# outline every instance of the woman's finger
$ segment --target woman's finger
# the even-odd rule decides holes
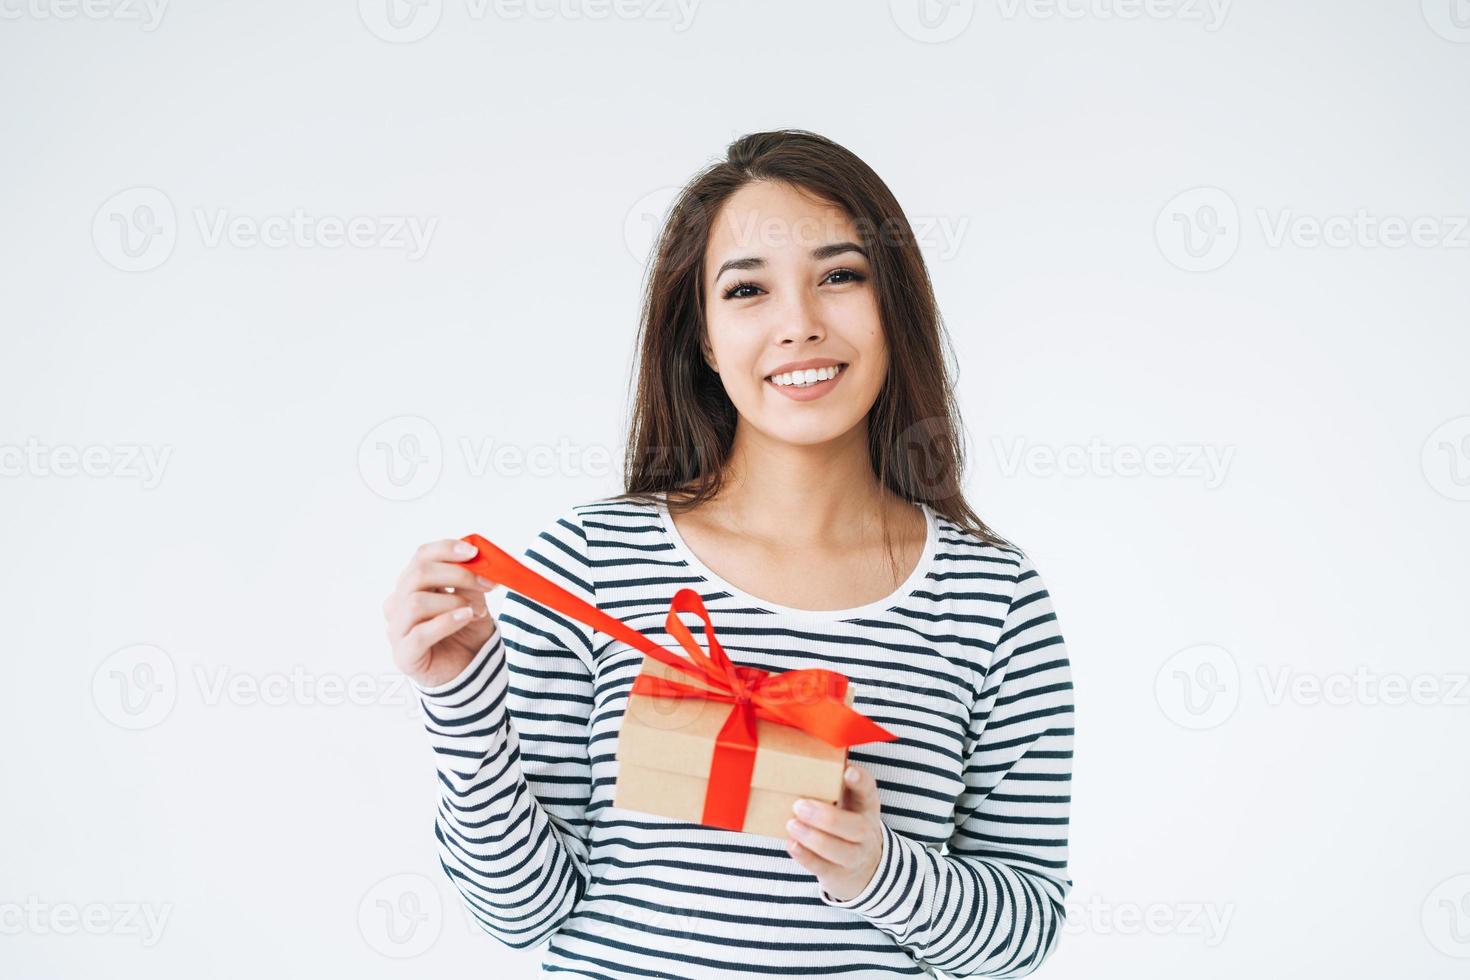
[[[787,829],[792,838],[804,847],[824,859],[846,869],[857,867],[863,849],[859,844],[843,839],[798,820],[793,819]]]
[[[831,878],[841,874],[845,870],[803,845],[800,841],[793,838],[787,841],[787,849],[793,858],[807,870],[816,875]]]
[[[493,590],[497,584],[474,573],[464,566],[448,562],[431,561],[411,564],[399,586],[399,591],[409,592],[420,591],[436,591],[448,587],[460,590],[482,593]]]
[[[420,579],[425,568],[435,565],[464,568],[459,563],[474,557],[478,550],[475,546],[458,539],[440,539],[422,544],[417,548],[400,578],[399,587]],[[489,582],[490,580],[476,577],[472,572],[468,581]],[[482,588],[494,588],[496,583],[492,583]]]
[[[477,593],[448,593],[421,591],[395,596],[385,612],[390,637],[402,637],[421,622],[463,606],[470,606],[474,611],[472,618],[477,618],[484,610],[483,598]]]
[[[415,563],[434,561],[454,562],[467,560],[474,557],[478,549],[469,543],[456,539],[440,539],[422,544],[416,550],[413,557]]]
[[[850,812],[877,815],[881,813],[881,806],[876,779],[866,768],[849,763],[844,775],[843,809]],[[847,771],[855,772],[855,778],[848,778]]]
[[[473,610],[467,604],[419,623],[404,636],[401,645],[406,660],[420,657],[433,646],[461,629],[471,621]]]
[[[841,808],[833,804],[819,800],[804,799],[800,802],[805,804],[804,810],[794,810],[795,816],[802,822],[854,843],[863,841],[869,836],[868,821],[865,815]]]

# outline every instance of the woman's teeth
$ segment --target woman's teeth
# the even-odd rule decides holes
[[[834,365],[828,367],[807,369],[803,371],[797,371],[773,375],[769,380],[779,386],[806,387],[835,377],[841,369],[841,365]]]

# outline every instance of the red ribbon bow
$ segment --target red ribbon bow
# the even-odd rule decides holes
[[[476,557],[460,563],[480,575],[622,641],[670,667],[697,678],[713,691],[639,672],[630,692],[658,697],[695,698],[734,705],[718,735],[701,820],[704,824],[737,831],[743,828],[757,744],[755,720],[759,718],[796,728],[837,747],[898,738],[845,703],[848,678],[839,672],[815,668],[776,673],[732,663],[719,642],[699,593],[683,587],[672,598],[665,626],[689,655],[688,661],[662,648],[640,633],[535,572],[478,534],[469,534],[462,539],[478,548]],[[677,613],[695,612],[702,620],[711,653],[706,654]]]

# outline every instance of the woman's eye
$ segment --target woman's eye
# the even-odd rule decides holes
[[[746,282],[740,282],[726,290],[723,295],[725,299],[738,298],[745,298],[752,294],[736,295],[740,290],[747,289],[757,290],[760,288],[752,283]]]
[[[724,299],[748,298],[761,291],[761,287],[747,281],[734,284],[722,293]],[[837,279],[833,284],[842,284],[865,281],[866,277],[857,271],[849,269],[840,269],[831,271],[823,282],[832,282],[834,277],[847,277]],[[753,292],[741,292],[748,289]]]

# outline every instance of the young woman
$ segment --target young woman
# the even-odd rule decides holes
[[[816,667],[843,672],[855,688],[853,707],[898,737],[852,747],[843,801],[794,807],[789,841],[677,821],[613,806],[619,726],[642,653],[512,592],[495,625],[483,595],[496,585],[457,565],[474,550],[452,539],[419,547],[384,607],[395,660],[420,689],[442,789],[436,824],[442,866],[482,928],[507,945],[524,949],[548,940],[543,972],[595,978],[802,976],[1027,975],[1054,949],[1064,917],[1073,714],[1069,661],[1049,596],[1029,557],[991,532],[961,495],[962,446],[931,285],[908,224],[888,187],[853,153],[808,131],[748,134],[682,191],[660,236],[645,306],[624,493],[569,507],[524,552],[529,566],[662,644],[671,597],[683,586],[699,591],[730,657],[770,672]]]

